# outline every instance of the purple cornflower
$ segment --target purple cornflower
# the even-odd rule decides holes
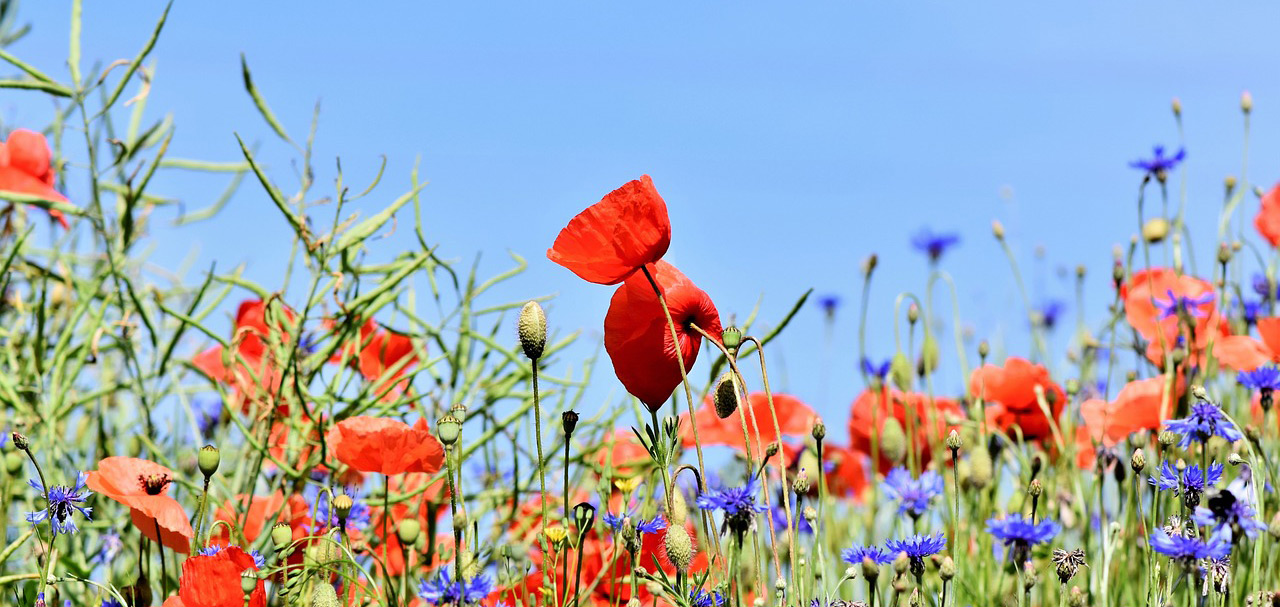
[[[1280,295],[1280,282],[1273,287],[1271,283],[1265,275],[1260,273],[1254,273],[1252,276],[1252,287],[1255,293],[1261,296],[1264,301],[1272,300]]]
[[[1197,403],[1192,405],[1190,415],[1186,418],[1166,421],[1166,428],[1171,431],[1182,435],[1179,445],[1183,448],[1187,448],[1194,442],[1205,443],[1213,436],[1219,436],[1228,442],[1234,442],[1243,438],[1242,434],[1227,418],[1219,407],[1211,403]]]
[[[987,521],[987,531],[1002,542],[1005,547],[1010,549],[1010,557],[1016,563],[1020,564],[1029,559],[1031,546],[1050,540],[1060,532],[1061,526],[1053,520],[1045,519],[1035,523],[1026,519],[1019,513],[1014,513],[1002,519],[992,518]]]
[[[1155,551],[1188,564],[1199,559],[1220,559],[1226,557],[1230,551],[1230,543],[1220,535],[1214,535],[1206,542],[1198,539],[1185,537],[1181,535],[1169,535],[1164,529],[1155,529],[1149,540],[1149,544]]]
[[[652,519],[647,521],[632,517],[631,512],[626,512],[620,515],[614,515],[611,513],[605,513],[602,518],[602,521],[615,532],[619,532],[623,530],[628,520],[639,521],[635,523],[635,530],[642,533],[655,533],[666,528],[668,523],[660,516],[656,516]]]
[[[35,525],[49,518],[54,535],[60,533],[74,533],[78,530],[72,519],[73,513],[78,512],[88,520],[92,520],[91,516],[92,508],[82,506],[92,493],[84,489],[88,473],[80,471],[73,489],[63,485],[54,486],[48,489],[48,503],[46,509],[28,513],[25,520]],[[28,484],[43,496],[45,492],[44,486],[37,480],[31,479]]]
[[[123,550],[123,543],[118,533],[113,528],[104,533],[101,537],[101,545],[98,552],[91,558],[90,562],[98,565],[110,563]]]
[[[691,607],[720,607],[725,603],[725,599],[717,590],[704,591],[699,588],[691,589],[689,596]]]
[[[861,360],[861,370],[867,375],[883,380],[888,374],[891,368],[891,360],[885,360],[878,365],[864,356]]]
[[[1251,326],[1256,324],[1258,318],[1264,314],[1264,303],[1260,301],[1251,301],[1243,300],[1241,303],[1242,316],[1247,325]]]
[[[1229,488],[1211,495],[1205,502],[1207,506],[1197,507],[1191,518],[1199,525],[1213,527],[1215,532],[1225,531],[1230,538],[1242,532],[1249,538],[1255,537],[1259,531],[1267,529],[1267,525],[1258,519],[1255,509],[1246,501],[1240,498]]]
[[[743,487],[732,487],[709,491],[698,496],[696,503],[702,510],[721,510],[724,514],[724,527],[732,531],[740,538],[752,525],[755,514],[766,510],[765,506],[755,503],[758,490],[758,479],[753,475]]]
[[[792,513],[796,528],[800,533],[812,534],[813,530],[808,521],[796,508],[795,499],[791,500],[792,506]],[[771,515],[774,527],[780,529],[784,529],[788,528],[786,510],[780,505],[775,505],[771,507]]]
[[[912,237],[911,243],[914,248],[921,252],[926,253],[931,261],[937,261],[945,252],[949,248],[956,245],[960,242],[960,236],[955,233],[933,233],[929,228],[924,227]]]
[[[923,472],[918,479],[912,478],[911,474],[905,467],[897,467],[890,471],[885,479],[884,487],[886,495],[898,502],[898,512],[910,515],[913,519],[917,519],[927,511],[932,501],[943,494],[945,487],[943,477],[932,470]]]
[[[1238,373],[1237,380],[1241,385],[1252,390],[1258,390],[1264,392],[1273,391],[1280,387],[1280,369],[1272,365],[1266,365],[1250,371],[1242,371]]]
[[[1190,465],[1180,475],[1175,467],[1166,461],[1161,463],[1159,477],[1151,476],[1148,480],[1149,484],[1157,487],[1161,490],[1173,490],[1176,496],[1184,490],[1201,493],[1206,489],[1205,476],[1198,465]],[[1211,487],[1219,483],[1225,467],[1219,463],[1211,463],[1208,468],[1208,486]]]
[[[893,555],[905,552],[909,558],[911,571],[917,578],[923,575],[924,569],[924,558],[939,552],[947,546],[944,534],[940,532],[936,536],[922,535],[913,535],[901,540],[889,540],[886,544],[886,549]]]
[[[1155,176],[1162,181],[1165,175],[1172,170],[1185,159],[1185,149],[1180,147],[1173,156],[1165,157],[1165,146],[1158,145],[1153,148],[1154,156],[1151,160],[1142,159],[1130,162],[1129,167],[1143,170],[1148,174]]]
[[[1040,305],[1038,311],[1040,324],[1047,329],[1053,329],[1057,322],[1059,316],[1065,312],[1066,306],[1062,301],[1054,299],[1045,302]]]
[[[855,544],[852,548],[846,549],[842,552],[842,560],[851,565],[860,565],[864,559],[869,559],[873,562],[879,565],[885,565],[891,563],[894,559],[896,554],[891,554],[885,550],[877,546],[864,546]]]
[[[207,556],[213,556],[218,554],[228,546],[220,544],[211,544],[198,551],[198,555]],[[260,570],[265,569],[265,559],[258,550],[253,549],[245,552],[253,559],[256,567]]]
[[[112,598],[108,598],[103,600],[100,607],[124,607],[121,603]]]
[[[1160,312],[1160,319],[1178,317],[1184,313],[1190,317],[1200,318],[1207,316],[1200,306],[1211,303],[1216,299],[1213,292],[1206,292],[1198,297],[1182,296],[1176,295],[1171,289],[1167,291],[1168,301],[1155,297],[1154,302]]]
[[[450,576],[448,566],[442,566],[437,576],[429,580],[424,580],[420,583],[418,596],[431,605],[449,605],[459,607],[467,605],[478,605],[480,601],[487,597],[492,588],[492,581],[488,575],[480,574],[468,581],[454,581]]]
[[[821,296],[817,299],[817,303],[828,317],[834,316],[835,313],[841,301],[840,296],[833,294],[827,294]]]
[[[202,437],[208,437],[220,422],[223,406],[222,400],[218,397],[204,396],[193,399],[192,408],[198,429]]]

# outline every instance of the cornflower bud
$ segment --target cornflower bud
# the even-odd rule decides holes
[[[826,435],[826,427],[821,417],[817,417],[811,431],[811,436],[817,441],[822,441]]]
[[[1146,464],[1145,455],[1143,449],[1139,447],[1135,449],[1131,457],[1131,467],[1136,474],[1141,474]]]

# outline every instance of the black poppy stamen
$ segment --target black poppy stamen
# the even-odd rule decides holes
[[[148,495],[160,495],[172,480],[167,474],[151,474],[147,475],[140,475],[139,480],[143,488]]]

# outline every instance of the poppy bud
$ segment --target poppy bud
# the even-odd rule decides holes
[[[742,331],[734,325],[730,325],[722,330],[721,337],[722,345],[732,353],[736,352],[742,341]]]
[[[10,452],[5,454],[5,467],[10,476],[19,474],[22,470],[26,459],[20,454],[16,452]]]
[[[289,524],[283,523],[278,523],[272,527],[270,535],[271,539],[276,550],[280,551],[286,548],[292,542],[292,530]]]
[[[901,425],[895,417],[889,417],[884,422],[880,436],[880,453],[886,460],[895,464],[902,462],[907,450],[906,437]]]
[[[206,445],[199,450],[197,461],[198,461],[198,466],[206,481],[215,473],[219,466],[220,462],[220,453],[218,449],[211,445]]]
[[[671,487],[671,504],[667,516],[672,526],[682,526],[687,519],[688,509],[687,502],[681,490],[673,483]]]
[[[817,441],[822,441],[826,435],[826,427],[821,417],[817,417],[811,431],[811,436]]]
[[[894,384],[901,390],[906,391],[910,390],[912,378],[912,373],[911,364],[904,353],[898,352],[891,358],[890,376]]]
[[[677,571],[687,571],[692,561],[693,553],[692,541],[686,528],[681,525],[671,525],[667,530],[665,540],[665,551],[670,562],[676,566]]]
[[[437,434],[440,441],[446,446],[452,446],[459,440],[461,431],[461,422],[450,414],[447,414],[437,421]]]
[[[931,374],[938,367],[940,356],[940,350],[936,339],[930,334],[925,336],[923,341],[920,360],[923,372],[922,375]]]
[[[980,358],[985,360],[985,358],[989,355],[990,349],[989,343],[985,340],[983,340],[978,343],[977,350]]]
[[[400,521],[397,526],[397,536],[401,544],[405,546],[413,545],[416,541],[421,531],[421,525],[418,520],[412,518],[408,518]]]
[[[995,238],[1000,241],[1003,241],[1005,234],[1004,225],[998,220],[992,220],[992,232]]]
[[[1075,378],[1069,378],[1065,383],[1064,389],[1068,396],[1074,396],[1079,393],[1080,386],[1079,381]]]
[[[530,301],[521,308],[517,324],[519,340],[524,353],[530,360],[535,361],[541,358],[545,347],[547,330],[545,312],[539,303],[535,301]]]
[[[247,569],[242,572],[240,585],[242,590],[245,595],[251,595],[257,586],[258,579],[256,575],[252,570]]]
[[[29,448],[29,442],[26,436],[18,432],[13,432],[12,437],[15,447],[21,451],[27,451]]]
[[[939,573],[940,577],[944,582],[950,580],[956,576],[956,567],[953,560],[950,556],[943,557],[943,559],[939,567]]]
[[[562,413],[562,423],[566,436],[572,435],[579,420],[579,416],[576,411],[569,410]]]
[[[1168,234],[1169,228],[1169,222],[1162,217],[1155,217],[1146,221],[1142,227],[1142,236],[1148,243],[1155,244],[1164,240]]]
[[[320,583],[315,585],[312,596],[311,607],[339,607],[340,603],[333,585],[328,583]]]
[[[1253,99],[1251,93],[1247,90],[1241,93],[1240,106],[1243,113],[1248,114],[1250,113],[1253,107]]]
[[[1146,464],[1144,452],[1142,448],[1136,448],[1131,457],[1131,467],[1136,474],[1140,474],[1144,469]]]
[[[974,488],[981,489],[986,487],[991,483],[993,473],[992,462],[990,454],[986,449],[976,449],[971,451],[970,460],[970,480],[971,484]]]
[[[738,395],[737,382],[732,372],[721,375],[717,383],[713,399],[714,408],[717,415],[720,419],[725,419],[731,415],[738,407]]]
[[[944,442],[946,447],[954,452],[958,451],[963,445],[963,440],[962,438],[956,429],[951,429]]]
[[[878,264],[878,257],[875,253],[871,253],[862,263],[862,270],[865,277],[869,277],[873,272]]]

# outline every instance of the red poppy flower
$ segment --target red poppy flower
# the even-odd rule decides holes
[[[384,380],[383,376],[394,369],[391,375],[376,390],[379,394],[386,392],[385,398],[392,400],[399,398],[408,387],[408,380],[399,381],[418,360],[412,339],[406,335],[393,331],[380,329],[377,323],[370,319],[363,324],[360,329],[358,342],[347,344],[331,358],[330,362],[339,362],[347,361],[350,366],[359,370],[362,376],[370,381]],[[331,321],[325,324],[333,326]]]
[[[254,496],[238,495],[233,499],[226,502],[214,512],[214,521],[225,521],[241,532],[247,545],[252,545],[263,533],[269,533],[272,526],[279,523],[287,524],[291,527],[294,540],[300,540],[308,535],[308,529],[312,523],[310,516],[310,506],[302,495],[292,494],[286,499],[282,491],[278,490],[269,496]],[[210,543],[225,545],[232,542],[225,527],[219,524],[215,535],[210,538]]]
[[[1015,425],[1020,429],[1023,437],[1026,441],[1051,437],[1050,420],[1045,415],[1037,400],[1034,388],[1040,386],[1054,420],[1058,419],[1066,402],[1066,395],[1059,386],[1050,379],[1048,371],[1042,366],[1017,357],[1009,357],[1003,367],[988,364],[972,372],[970,380],[970,391],[977,398],[981,398],[987,406],[986,412],[987,422],[1009,435]]]
[[[55,173],[51,165],[52,155],[44,135],[25,129],[16,129],[10,134],[6,143],[0,144],[0,193],[11,192],[39,197],[48,200],[69,203],[68,199],[54,188]],[[65,229],[69,225],[61,211],[49,209],[48,214]]]
[[[665,203],[655,189],[649,176],[645,175],[614,191],[573,218],[560,233],[546,255],[550,260],[567,268],[583,279],[596,284],[612,285],[623,281],[644,265],[660,260],[670,245],[670,224]]]
[[[1261,340],[1255,339],[1246,335],[1223,337],[1215,344],[1213,354],[1226,366],[1239,371],[1250,371],[1269,363],[1280,362],[1280,316],[1257,319],[1257,327]]]
[[[860,498],[868,486],[867,472],[864,463],[865,455],[847,447],[823,442],[823,450],[826,490],[828,496]],[[819,468],[816,449],[806,444],[783,444],[783,456],[789,471],[794,474],[804,467],[811,481],[808,496],[817,497],[819,493],[818,484],[813,474]]]
[[[1280,183],[1262,197],[1260,207],[1254,221],[1258,233],[1274,247],[1280,246]]]
[[[753,457],[758,457],[757,432],[759,444],[765,446],[776,442],[779,438],[775,430],[773,414],[769,406],[769,400],[762,391],[749,394],[746,401],[727,418],[721,419],[715,412],[712,396],[708,396],[701,408],[695,414],[699,439],[703,445],[723,445],[743,449],[744,441],[742,416],[744,408],[749,408],[746,420],[750,440],[747,444]],[[773,409],[777,416],[778,425],[783,435],[802,436],[811,434],[814,422],[818,416],[812,408],[794,396],[783,394],[773,394]],[[686,447],[691,447],[695,444],[688,413],[680,414],[682,443]]]
[[[1175,381],[1173,394],[1167,393],[1165,376],[1157,376],[1147,379],[1131,382],[1124,387],[1113,401],[1109,402],[1096,398],[1087,400],[1081,404],[1082,427],[1077,428],[1077,464],[1084,469],[1092,467],[1096,458],[1095,445],[1113,447],[1123,442],[1130,435],[1141,430],[1158,431],[1163,421],[1170,418],[1185,390],[1185,381],[1179,378]]]
[[[1173,348],[1180,340],[1190,339],[1181,323],[1180,314],[1169,312],[1179,306],[1185,308],[1186,314],[1195,323],[1194,340],[1190,349],[1192,354],[1190,364],[1200,364],[1199,357],[1210,343],[1230,334],[1229,327],[1217,310],[1212,285],[1206,281],[1165,268],[1153,268],[1134,273],[1128,282],[1121,286],[1120,295],[1124,300],[1126,319],[1148,341],[1147,356],[1154,364],[1163,365],[1165,348]]]
[[[409,472],[434,473],[441,468],[444,456],[443,447],[428,428],[425,420],[421,419],[412,427],[398,420],[363,416],[357,416],[341,421],[328,431],[326,438],[330,451],[343,463],[356,470],[391,475]]]
[[[269,335],[286,342],[289,336],[284,326],[278,324],[274,327],[268,326],[266,319],[266,303],[261,300],[247,300],[240,303],[236,316],[232,343],[236,345],[235,352],[230,355],[231,367],[226,366],[224,347],[216,346],[205,351],[193,358],[193,365],[214,380],[227,384],[233,387],[243,410],[247,413],[254,402],[268,403],[280,382],[280,376],[277,364],[268,347]],[[297,316],[291,309],[284,307],[284,314],[290,322]]]
[[[656,411],[672,394],[682,379],[675,345],[663,310],[646,276],[637,274],[631,276],[614,294],[604,321],[605,345],[619,379],[630,394],[634,395],[650,409]],[[712,336],[718,336],[721,331],[719,315],[711,298],[672,265],[659,260],[651,269],[653,278],[662,291],[674,322],[686,371],[692,369],[701,343],[701,335],[689,325],[695,324]]]
[[[163,545],[179,553],[188,554],[194,532],[181,505],[166,493],[174,474],[170,469],[150,461],[136,458],[114,456],[101,459],[97,470],[88,472],[86,484],[91,490],[131,508],[131,519],[142,534],[153,541],[157,541],[156,533],[158,525]]]
[[[211,555],[198,555],[187,559],[183,562],[177,597],[171,597],[164,602],[163,607],[242,607],[245,603],[241,582],[242,573],[247,570],[256,572],[257,568],[253,558],[237,546],[229,546]],[[265,583],[260,579],[249,598],[248,607],[266,607]]]
[[[940,443],[954,426],[950,422],[964,417],[964,412],[955,400],[916,393],[903,393],[883,385],[879,391],[866,390],[852,403],[849,424],[851,448],[862,453],[871,454],[872,437],[880,435],[887,420],[892,416],[905,432],[914,427],[914,436],[907,435],[912,439],[909,448],[913,449],[921,465],[927,465],[931,458],[933,445]],[[897,464],[886,457],[881,450],[876,467],[881,473],[887,472]]]

